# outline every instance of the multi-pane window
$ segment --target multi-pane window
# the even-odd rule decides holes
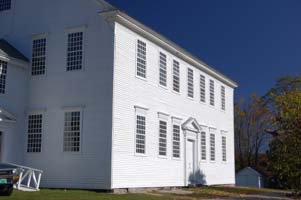
[[[206,156],[206,132],[201,132],[201,160],[205,160],[207,159]]]
[[[176,158],[180,158],[180,126],[178,125],[173,125],[173,157]]]
[[[68,38],[67,57],[67,71],[80,70],[82,69],[83,61],[83,32],[73,32],[68,34]]]
[[[0,60],[0,94],[5,94],[6,84],[7,68],[7,62],[3,61]]]
[[[11,0],[0,0],[0,11],[9,10],[11,9]]]
[[[222,110],[226,110],[226,106],[225,101],[226,101],[225,96],[225,87],[223,86],[221,86],[221,106]]]
[[[28,133],[27,152],[29,153],[36,153],[41,152],[42,134],[42,115],[40,114],[36,115],[29,115],[28,118]]]
[[[65,112],[65,116],[64,133],[64,152],[79,152],[80,150],[80,143],[81,123],[81,114],[79,111],[75,111],[73,112]]]
[[[176,92],[180,92],[180,66],[179,62],[174,60],[173,63],[173,90]]]
[[[187,84],[188,88],[188,97],[189,97],[193,98],[194,96],[194,83],[193,85],[194,78],[194,74],[192,69],[188,68],[187,76],[188,80],[188,86]]]
[[[32,76],[45,74],[46,58],[46,38],[39,38],[41,39],[37,39],[33,40],[32,53]]]
[[[200,101],[204,103],[206,102],[206,85],[205,76],[201,75],[200,76]]]
[[[146,47],[146,43],[141,41],[142,40],[138,40],[137,43],[137,64],[136,75],[143,78],[146,78]]]
[[[160,52],[160,62],[159,77],[159,84],[165,87],[167,86],[167,59],[166,55]]]
[[[215,149],[216,151],[215,146],[215,134],[210,134],[210,159],[211,161],[215,161]]]
[[[215,84],[213,80],[210,80],[210,89],[209,87],[210,91],[210,105],[214,106],[215,104]]]
[[[136,153],[145,154],[145,145],[146,127],[146,120],[145,116],[137,115],[136,118]]]
[[[227,140],[225,136],[222,136],[222,159],[225,163],[227,160]]]
[[[165,121],[159,121],[159,155],[162,156],[166,156],[167,154],[167,122]]]

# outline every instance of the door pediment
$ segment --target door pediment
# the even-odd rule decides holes
[[[201,131],[201,128],[199,124],[196,119],[191,117],[192,118],[190,118],[182,125],[182,129],[185,130],[186,130],[198,133],[199,132]]]
[[[16,117],[15,117],[7,111],[4,109],[0,107],[0,123],[3,122],[16,122]]]

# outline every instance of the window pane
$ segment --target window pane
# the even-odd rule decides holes
[[[137,115],[136,118],[136,153],[139,153],[144,154],[145,152],[145,129],[146,131],[145,117],[143,116]]]
[[[159,124],[159,155],[164,156],[168,155],[167,154],[167,122],[163,121],[160,121]]]
[[[226,101],[225,97],[226,99],[225,94],[225,87],[223,86],[221,86],[221,106],[222,110],[226,110],[225,99]]]
[[[165,87],[167,86],[167,59],[165,54],[161,53],[160,54],[160,62],[159,77],[159,84]]]
[[[83,59],[83,32],[78,32],[74,33],[69,33],[68,36],[68,40],[67,59],[67,71],[79,70],[82,69]]]
[[[193,98],[194,96],[194,85],[193,83],[194,79],[193,70],[189,68],[188,69],[188,76],[187,74],[188,78],[188,97],[189,97]]]
[[[78,112],[66,112],[65,114],[64,133],[64,151],[67,152],[79,152],[80,150],[80,134],[81,128],[80,117],[80,112],[76,111]]]
[[[0,11],[9,10],[11,9],[11,0],[0,0]]]
[[[27,152],[32,153],[42,152],[41,151],[42,133],[42,115],[29,115],[28,118],[28,137],[27,148]]]
[[[180,126],[176,125],[173,125],[173,157],[176,158],[180,158]]]
[[[225,163],[227,160],[227,145],[226,138],[224,135],[222,138],[222,158]]]
[[[180,92],[180,66],[179,62],[178,62],[174,60],[173,63],[173,90],[177,92]]]
[[[201,75],[200,76],[200,101],[204,103],[206,102],[206,85],[205,76]]]
[[[210,159],[211,161],[215,161],[215,134],[210,134]]]
[[[137,42],[137,71],[136,69],[137,76],[144,78],[146,78],[146,43],[143,42],[139,40]]]
[[[39,39],[33,40],[32,55],[32,76],[45,74],[46,58],[46,38],[41,38],[43,39]]]
[[[206,132],[201,132],[201,158],[202,160],[206,160]]]
[[[214,106],[215,104],[215,84],[213,80],[210,80],[210,105]]]
[[[7,68],[7,62],[1,61],[0,59],[0,92],[1,94],[5,94],[6,84]]]

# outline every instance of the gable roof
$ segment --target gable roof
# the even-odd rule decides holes
[[[0,108],[0,122],[16,122],[16,117],[15,117],[7,111],[1,107]]]
[[[29,62],[29,59],[28,59],[19,51],[4,39],[0,39],[0,55],[4,56],[5,57],[10,57],[21,60],[27,62]]]
[[[238,172],[237,171],[237,175],[239,175],[247,171],[248,171],[258,176],[263,176],[263,174],[262,174],[253,168],[251,167],[247,167],[243,169]]]
[[[105,7],[102,11],[98,12],[108,20],[112,20],[116,22],[120,23],[135,32],[145,37],[151,41],[167,50],[171,53],[185,61],[195,67],[199,68],[200,70],[205,72],[218,80],[233,88],[239,87],[237,83],[210,66],[206,63],[190,53],[186,50],[178,45],[157,32],[131,17],[129,15],[104,1],[105,0],[95,0],[104,4],[110,5],[110,7]]]

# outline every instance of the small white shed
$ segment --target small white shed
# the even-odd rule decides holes
[[[259,188],[263,188],[264,186],[264,175],[259,172],[256,170],[250,167],[247,167],[243,169],[236,173],[236,186],[253,187]]]

